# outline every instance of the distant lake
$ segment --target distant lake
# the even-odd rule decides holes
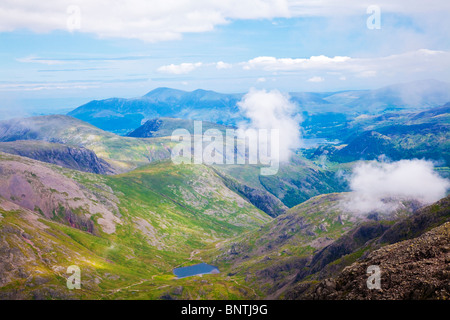
[[[302,148],[312,148],[317,147],[322,144],[336,144],[341,142],[338,140],[331,141],[327,139],[323,138],[304,138],[303,140],[302,138],[303,146]]]
[[[205,274],[215,274],[220,272],[218,268],[214,266],[205,263],[201,263],[195,265],[173,269],[173,273],[178,277],[176,278],[182,278],[196,275]]]

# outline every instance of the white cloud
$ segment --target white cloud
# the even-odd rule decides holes
[[[0,4],[0,32],[27,29],[37,32],[49,32],[55,30],[63,30],[90,33],[103,37],[133,38],[151,42],[178,39],[185,33],[200,32],[205,32],[213,30],[215,26],[224,24],[236,19],[264,19],[315,16],[334,16],[365,15],[367,6],[374,4],[371,0],[245,0],[168,0],[164,1],[154,0],[119,0],[101,1],[79,0],[49,0],[45,1],[25,0],[2,0]],[[444,8],[450,9],[448,0],[433,0],[433,6],[421,0],[378,0],[376,4],[380,6],[382,14],[392,12],[404,15],[414,15],[421,19],[433,20],[430,14],[446,12]],[[79,11],[79,17],[74,16]],[[448,25],[446,21],[439,22]],[[76,25],[75,31],[71,28]]]
[[[344,16],[353,15],[363,12],[371,5],[376,5],[380,7],[383,12],[407,14],[423,14],[431,12],[436,12],[443,8],[450,9],[449,2],[446,0],[433,0],[433,6],[426,5],[426,3],[421,0],[398,0],[394,1],[390,0],[378,0],[375,2],[372,0],[342,0],[338,1],[334,0],[289,0],[289,6],[291,14],[297,16],[321,16],[344,15]]]
[[[216,68],[220,70],[221,69],[228,69],[232,67],[232,64],[226,63],[222,61],[220,61],[216,63]]]
[[[256,69],[262,69],[268,71],[285,71],[302,70],[309,69],[322,68],[326,67],[331,68],[335,67],[347,61],[352,59],[349,57],[341,56],[337,56],[332,58],[322,55],[318,56],[313,56],[309,58],[299,58],[295,59],[291,58],[278,58],[267,56],[263,56],[254,58],[246,62],[242,63],[243,69],[247,70]]]
[[[366,78],[389,75],[399,73],[404,75],[408,73],[415,74],[424,74],[424,78],[430,77],[443,71],[450,69],[450,52],[446,51],[436,51],[425,49],[418,50],[384,57],[366,58],[360,58],[344,56],[327,57],[323,55],[306,58],[280,58],[265,56],[254,58],[240,64],[244,70],[261,70],[269,72],[310,72],[311,81],[320,79],[312,73],[324,71],[325,72],[338,72],[342,74],[341,79],[346,79],[350,76],[361,78]]]
[[[323,55],[300,58],[281,58],[265,56],[256,57],[247,61],[230,63],[225,61],[196,63],[186,62],[178,64],[169,64],[157,68],[157,72],[177,75],[189,73],[201,67],[204,72],[216,75],[221,71],[238,66],[242,68],[241,72],[248,73],[256,79],[256,83],[266,82],[270,79],[281,78],[285,76],[300,76],[306,81],[303,85],[325,82],[332,86],[344,81],[350,85],[354,83],[361,85],[362,79],[374,86],[382,86],[390,83],[403,82],[408,80],[433,79],[448,81],[448,75],[450,71],[450,51],[443,51],[423,49],[380,57],[360,57],[338,56],[330,57]]]
[[[62,30],[92,33],[102,37],[135,38],[150,42],[179,39],[183,33],[212,31],[216,25],[226,24],[233,19],[254,19],[280,17],[286,17],[290,15],[287,1],[281,0],[230,0],[226,1],[218,0],[168,0],[164,1],[152,0],[113,0],[109,1],[71,0],[53,0],[43,1],[25,0],[21,1],[3,0],[0,4],[0,32],[21,29],[29,29],[35,32],[49,32],[55,30]],[[79,7],[79,16],[74,17],[75,10],[68,10],[74,6]],[[70,25],[77,25],[76,31],[71,29]]]
[[[430,204],[444,197],[450,185],[449,181],[439,176],[433,169],[433,163],[425,160],[402,160],[396,162],[388,163],[375,161],[358,163],[353,169],[353,173],[349,180],[352,192],[342,204],[344,209],[360,213],[368,213],[373,211],[384,212],[388,212],[397,208],[398,200],[415,200],[425,204]]]
[[[195,63],[182,63],[177,65],[173,64],[162,66],[157,69],[157,71],[161,73],[176,74],[176,75],[189,73],[201,66],[202,66],[202,62],[199,62]]]
[[[306,81],[315,83],[322,82],[325,80],[325,79],[319,76],[315,76],[310,78]]]
[[[279,131],[279,138],[278,145],[273,140],[271,147],[278,150],[279,161],[287,161],[291,154],[291,150],[301,146],[301,137],[299,124],[301,120],[299,116],[294,114],[298,109],[296,105],[289,100],[289,96],[281,93],[277,90],[268,91],[251,89],[242,99],[238,104],[240,111],[250,121],[238,124],[241,131],[249,129],[257,130],[262,129],[270,130],[275,129]]]

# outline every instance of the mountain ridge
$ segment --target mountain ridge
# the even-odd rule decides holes
[[[245,94],[239,93],[224,94],[210,90],[199,89],[190,91],[161,87],[153,90],[140,97],[125,99],[119,98],[100,100],[94,100],[76,108],[67,114],[93,124],[102,129],[121,134],[125,134],[135,129],[148,119],[162,117],[169,117],[196,120],[202,120],[229,125],[235,125],[244,118],[239,112],[237,104]],[[306,92],[290,92],[291,100],[299,105],[299,111],[306,111],[313,113],[335,112],[339,110],[353,116],[365,113],[375,114],[375,113],[416,108],[422,108],[436,106],[450,101],[450,84],[434,80],[424,80],[402,84],[396,84],[373,90],[352,90],[322,93]],[[414,97],[408,96],[407,92],[419,92]],[[413,88],[418,88],[421,90],[414,91]],[[109,112],[102,114],[105,109]]]

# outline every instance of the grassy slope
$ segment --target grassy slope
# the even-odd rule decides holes
[[[58,115],[52,115],[10,120],[0,122],[0,141],[10,141],[21,139],[44,140],[78,146],[82,146],[95,152],[98,157],[107,161],[119,172],[126,172],[152,162],[170,158],[171,150],[175,143],[171,141],[170,137],[148,138],[141,138],[123,137],[102,130],[80,120],[68,116]],[[221,171],[250,186],[273,194],[289,207],[296,205],[318,194],[345,191],[345,186],[339,184],[335,176],[336,170],[327,170],[304,158],[300,154],[296,154],[291,162],[281,165],[279,172],[276,176],[260,176],[260,167],[250,165],[239,165],[215,166]]]
[[[353,252],[354,247],[358,248],[363,245],[368,234],[376,234],[381,232],[396,220],[411,214],[413,203],[404,202],[398,211],[392,213],[378,222],[372,221],[363,216],[344,211],[340,201],[345,201],[347,194],[343,193],[334,193],[314,197],[305,202],[290,209],[284,214],[256,230],[225,243],[216,250],[209,252],[210,257],[219,268],[239,279],[243,280],[256,290],[261,297],[279,298],[293,283],[298,282],[300,278],[310,280],[309,275],[321,271],[323,263],[327,264],[329,259],[335,260],[340,258],[340,254],[353,253],[339,260],[339,264],[345,263],[349,264],[362,255],[365,250]],[[332,248],[330,253],[325,248]],[[361,240],[362,244],[357,242]]]
[[[125,174],[113,177],[104,177],[51,167],[90,189],[98,190],[98,183],[111,187],[120,204],[121,223],[113,235],[101,234],[97,236],[42,218],[43,223],[57,231],[56,242],[61,238],[82,247],[81,252],[97,265],[106,262],[101,268],[93,268],[91,279],[98,275],[100,284],[84,294],[89,297],[140,298],[179,297],[183,298],[252,297],[265,295],[276,284],[290,279],[295,274],[294,269],[302,266],[303,260],[328,240],[334,240],[351,227],[353,221],[344,219],[343,224],[338,221],[339,210],[331,210],[333,194],[308,201],[255,232],[269,218],[252,207],[240,207],[233,197],[226,200],[229,189],[220,187],[220,181],[208,167],[174,167],[167,163],[157,163]],[[151,140],[119,137],[105,132],[86,124],[80,126],[75,119],[73,126],[69,123],[63,128],[57,128],[41,123],[42,131],[55,137],[63,136],[63,142],[86,146],[113,163],[127,169],[158,159],[158,155],[167,155],[167,149],[157,139]],[[262,181],[256,173],[238,168],[233,175],[250,182],[254,186],[266,188],[283,199],[297,198],[296,190],[309,189],[316,186],[316,180],[308,180],[311,174],[324,171],[318,164],[299,162],[298,166],[280,170],[280,175]],[[208,262],[215,256],[216,244],[224,249],[222,253],[236,249],[239,255],[230,259],[220,257],[217,261],[223,272],[219,275],[204,276],[206,283],[194,278],[172,281],[170,270],[175,266],[204,260]],[[23,228],[28,221],[23,222],[10,210],[3,210],[1,224]],[[13,247],[24,246],[23,240],[14,233],[5,232],[6,239]],[[247,231],[251,232],[236,239],[237,246],[221,246],[221,242]],[[315,189],[316,194],[334,191],[325,184],[323,189]],[[36,232],[39,241],[47,236],[28,227],[30,233]],[[257,291],[244,286],[245,278]],[[325,230],[314,228],[326,221]],[[106,290],[112,290],[112,296],[101,294]],[[140,219],[147,221],[155,230],[145,225]],[[147,155],[152,147],[155,157]],[[20,285],[31,291],[23,281]],[[249,258],[242,255],[247,249]],[[234,275],[230,278],[225,276],[229,272]],[[60,243],[63,253],[66,245]],[[177,290],[181,283],[184,290]],[[113,279],[120,275],[120,281]],[[213,189],[219,184],[220,190]],[[104,274],[98,270],[108,270]],[[199,254],[196,249],[204,251]]]
[[[172,143],[168,138],[135,138],[119,136],[109,132],[104,131],[92,125],[77,119],[68,116],[58,115],[51,115],[1,121],[0,124],[0,141],[29,140],[43,140],[77,146],[82,146],[95,152],[97,156],[104,159],[123,172],[130,170],[155,160],[170,158],[170,153],[169,148]]]
[[[238,165],[216,166],[217,169],[250,186],[255,188],[264,190],[269,192],[278,198],[288,207],[293,207],[313,197],[321,194],[346,191],[346,184],[335,174],[341,169],[347,170],[349,166],[345,164],[341,165],[327,163],[328,168],[321,164],[319,160],[315,161],[308,160],[299,153],[293,155],[290,162],[286,163],[281,163],[277,175],[264,176],[260,175],[260,167],[255,165]]]
[[[0,298],[47,298],[144,299],[176,298],[189,299],[231,299],[277,297],[294,284],[299,271],[308,267],[309,258],[360,223],[361,219],[342,212],[339,202],[343,194],[332,194],[317,196],[295,207],[273,220],[229,190],[211,168],[200,166],[174,166],[166,162],[155,163],[125,174],[114,176],[102,176],[70,170],[11,155],[3,155],[2,159],[33,163],[32,173],[41,166],[52,169],[81,185],[95,194],[112,190],[121,211],[117,214],[121,221],[112,235],[104,233],[98,224],[99,215],[92,216],[98,231],[97,236],[46,218],[36,212],[2,205],[0,221],[0,250],[3,255],[0,271],[12,280],[0,288]],[[222,270],[220,274],[174,280],[171,269],[202,261],[215,264]],[[65,287],[65,268],[73,263],[82,267],[83,287],[82,291],[68,291]],[[362,249],[338,260],[337,265],[348,265],[365,253]],[[316,281],[305,277],[306,282]]]
[[[171,271],[175,267],[202,261],[196,256],[199,251],[214,248],[216,243],[258,227],[271,219],[226,187],[211,169],[201,166],[173,166],[168,163],[157,163],[126,174],[115,176],[102,176],[75,171],[11,155],[3,155],[2,160],[33,163],[29,170],[39,178],[40,166],[54,170],[87,189],[98,193],[110,186],[120,208],[117,217],[121,218],[114,233],[106,234],[98,224],[100,216],[95,214],[90,217],[96,225],[97,235],[86,232],[49,219],[38,213],[21,208],[17,210],[2,209],[0,224],[2,240],[9,244],[5,248],[22,251],[23,262],[12,263],[27,269],[27,275],[24,279],[19,276],[18,269],[13,270],[12,281],[0,290],[4,298],[15,292],[26,297],[65,298],[73,294],[77,298],[138,298],[155,299],[163,297],[204,298],[240,298],[253,296],[252,291],[221,274],[203,276],[204,282],[197,283],[199,278],[175,280]],[[67,291],[61,270],[72,264],[81,265],[84,282],[82,291]],[[28,242],[20,236],[21,232],[28,234],[35,247],[40,249],[27,248]],[[47,226],[45,230],[32,223],[36,219]],[[49,282],[40,285],[40,277]],[[184,286],[180,294],[179,285]],[[60,272],[53,271],[56,266]],[[43,255],[36,255],[39,250]],[[25,216],[21,212],[29,212]],[[42,269],[42,274],[36,274]]]
[[[262,297],[275,290],[278,286],[290,281],[296,274],[296,270],[305,264],[307,257],[319,249],[327,245],[338,238],[358,222],[358,218],[344,214],[339,207],[339,202],[342,196],[341,194],[329,194],[315,197],[289,210],[284,214],[279,216],[271,222],[254,231],[240,237],[221,246],[218,251],[210,252],[217,266],[232,274],[239,279],[245,279]]]

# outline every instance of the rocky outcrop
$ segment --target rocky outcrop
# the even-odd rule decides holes
[[[327,279],[321,282],[310,296],[305,298],[318,299],[411,299],[437,299],[448,300],[450,296],[450,221],[441,226],[437,227],[417,238],[404,241],[381,248],[371,253],[364,259],[355,263],[344,269],[340,275],[334,279]],[[369,289],[367,283],[368,278],[367,269],[373,265],[380,267],[381,289]]]
[[[311,262],[306,269],[301,270],[297,275],[296,280],[299,281],[309,275],[319,272],[332,262],[348,254],[352,253],[366,244],[367,242],[380,236],[388,229],[388,225],[386,223],[378,222],[368,222],[362,224],[321,250],[313,256]]]
[[[97,155],[91,150],[81,147],[70,146],[61,144],[35,140],[30,140],[26,141],[2,142],[0,144],[0,151],[7,153],[14,154],[53,164],[59,165],[63,167],[91,173],[102,174],[114,174],[115,172],[114,168],[104,160],[97,157]]]
[[[95,219],[102,231],[109,234],[115,232],[115,225],[120,222],[118,205],[118,200],[113,193],[112,189],[102,182],[102,176],[93,177],[96,182],[90,189],[65,175],[48,164],[14,155],[5,154],[0,152],[0,197],[12,202],[23,208],[39,213],[49,219],[64,223],[78,229],[95,234],[99,232],[94,224]]]
[[[286,291],[285,298],[290,299],[441,299],[448,299],[450,291],[448,286],[449,272],[448,265],[449,261],[450,221],[450,195],[433,204],[420,209],[412,215],[399,221],[392,225],[388,222],[378,221],[364,223],[340,238],[314,255],[308,267],[299,271],[293,285]],[[378,265],[381,269],[385,282],[380,291],[368,290],[366,283],[368,276],[365,271],[369,265]],[[307,276],[320,282],[316,284],[310,281],[304,281]],[[443,277],[447,279],[447,283],[441,281]]]
[[[153,137],[155,136],[162,123],[161,119],[156,118],[156,119],[149,120],[144,123],[144,124],[128,134],[127,135],[127,136],[132,137],[140,137],[144,138]]]
[[[414,238],[420,236],[425,232],[450,220],[450,196],[447,196],[434,204],[418,210],[417,213],[396,223],[383,234],[378,241],[381,244],[392,244],[400,241]]]
[[[271,217],[275,217],[285,213],[288,208],[276,197],[270,193],[265,190],[261,189],[256,189],[236,180],[231,177],[226,175],[218,170],[214,168],[213,169],[222,179],[227,187],[245,198],[252,204],[259,209],[266,213]]]

